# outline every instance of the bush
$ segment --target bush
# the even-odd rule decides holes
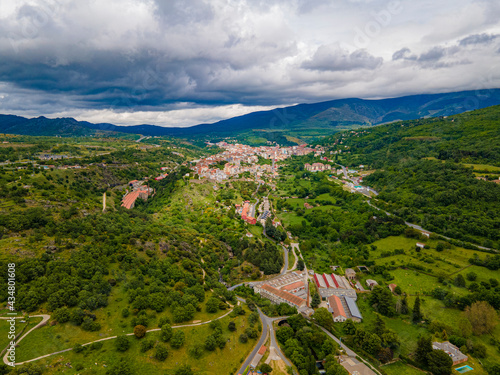
[[[186,364],[187,365],[182,365],[182,366],[175,369],[174,374],[175,375],[193,375],[193,372],[190,366]]]
[[[264,363],[259,366],[261,372],[264,373],[271,373],[273,369],[272,368],[269,364]]]
[[[195,344],[188,350],[189,355],[197,359],[201,357],[203,353],[204,349],[204,347],[203,346],[199,344]]]
[[[228,324],[228,327],[229,331],[233,331],[232,332],[236,331],[236,325],[234,321],[230,321]]]
[[[167,348],[163,345],[159,344],[156,349],[154,357],[158,360],[161,361],[165,361],[169,354]]]
[[[183,331],[178,330],[174,332],[170,340],[170,343],[173,348],[177,349],[181,347],[184,343],[185,339],[185,335]]]
[[[212,335],[208,336],[205,342],[205,349],[209,351],[214,351],[217,347],[217,342],[216,338]]]
[[[127,318],[130,314],[130,310],[129,312],[128,308],[124,308],[122,311],[122,316],[123,318]]]
[[[145,336],[146,334],[146,327],[145,327],[142,325],[138,325],[134,327],[134,334],[136,338],[141,338]]]
[[[115,347],[117,351],[124,352],[128,350],[130,346],[130,342],[127,336],[123,335],[119,336],[118,336],[115,341]]]
[[[173,330],[170,324],[166,323],[161,327],[160,338],[162,341],[166,342],[170,341],[171,338],[173,334]]]
[[[151,339],[150,340],[146,339],[141,341],[140,350],[141,352],[145,352],[153,348],[154,346],[155,341]]]
[[[160,319],[158,325],[159,328],[163,327],[165,324],[169,324],[170,326],[171,322],[170,319],[167,317],[163,317],[161,318]]]
[[[102,342],[95,342],[91,344],[90,345],[90,350],[100,350],[102,348],[103,344]]]
[[[239,337],[239,341],[242,343],[247,343],[248,341],[248,336],[245,334],[241,334]]]
[[[59,323],[64,323],[69,321],[70,319],[70,313],[69,309],[65,306],[54,310],[52,317],[55,320]]]
[[[76,344],[73,348],[74,352],[76,353],[80,353],[84,351],[85,349],[85,347],[80,344]]]

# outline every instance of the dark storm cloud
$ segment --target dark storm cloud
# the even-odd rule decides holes
[[[403,60],[401,59],[408,60],[416,60],[417,58],[417,56],[412,54],[410,49],[406,47],[403,48],[395,52],[394,53],[392,56],[392,60]]]
[[[460,40],[459,45],[462,46],[474,45],[488,43],[493,41],[500,35],[494,34],[488,34],[484,33],[482,34],[474,34]]]
[[[101,121],[116,121],[112,115],[125,113],[122,123],[130,120],[133,113],[140,113],[132,121],[155,121],[155,115],[142,113],[176,110],[196,123],[195,118],[203,119],[201,106],[221,109],[212,111],[212,116],[243,114],[241,106],[272,106],[325,100],[347,96],[374,97],[404,95],[419,92],[434,92],[454,87],[472,88],[484,66],[499,66],[498,37],[494,30],[500,10],[494,0],[482,0],[471,5],[469,0],[444,0],[422,9],[416,2],[401,3],[401,11],[385,18],[387,4],[380,0],[342,0],[335,2],[324,0],[106,0],[95,2],[72,0],[1,0],[0,5],[0,113],[13,112],[20,114],[23,106],[39,114],[62,113],[69,115],[75,110],[92,112],[92,119],[98,118],[97,110],[105,116]],[[360,50],[353,38],[357,30],[370,31],[365,48]],[[168,117],[171,125],[180,120],[177,115]],[[463,64],[474,64],[469,70],[459,70]],[[453,17],[442,18],[454,9]],[[491,85],[499,82],[495,75]],[[447,68],[451,74],[441,74]]]
[[[405,47],[393,53],[392,58],[393,61],[402,60],[421,66],[422,68],[433,69],[444,68],[459,65],[471,64],[470,60],[466,58],[454,58],[460,51],[460,46],[454,46],[447,47],[439,46],[435,46],[424,52],[418,56],[412,53],[408,47]]]
[[[317,49],[311,60],[305,61],[302,65],[303,68],[312,70],[325,71],[349,71],[363,69],[367,69],[372,70],[378,68],[383,62],[382,58],[373,56],[364,50],[357,50],[351,53],[331,45],[329,46],[322,46]]]

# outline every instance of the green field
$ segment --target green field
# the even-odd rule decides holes
[[[169,355],[165,362],[160,362],[153,357],[155,348],[144,353],[140,352],[140,341],[146,339],[153,339],[156,343],[160,343],[158,332],[147,333],[145,338],[140,340],[132,336],[128,337],[132,345],[125,353],[117,352],[114,346],[114,340],[103,341],[103,346],[100,350],[92,351],[88,347],[83,353],[68,352],[49,357],[35,362],[47,366],[44,374],[58,374],[62,372],[67,374],[94,375],[104,375],[109,367],[121,360],[126,361],[134,374],[163,374],[168,370],[172,370],[184,364],[189,364],[197,374],[210,375],[235,373],[244,359],[255,345],[257,339],[251,339],[243,345],[238,338],[248,326],[247,317],[250,311],[246,310],[246,315],[232,318],[228,316],[220,320],[224,335],[227,339],[225,349],[217,349],[212,352],[205,350],[199,358],[193,358],[189,353],[189,349],[196,344],[203,345],[207,336],[211,334],[212,330],[207,324],[198,327],[180,328],[185,334],[185,344],[179,349],[174,349],[168,344],[162,344],[168,347]],[[231,333],[227,328],[229,321],[235,321],[237,330]],[[83,370],[76,370],[77,365],[83,366]],[[72,368],[65,367],[65,363],[70,363]],[[25,345],[21,344],[18,350],[21,351]]]
[[[36,330],[29,334],[21,343],[17,354],[20,361],[29,359],[49,353],[73,347],[75,344],[80,343],[90,342],[98,339],[132,332],[133,328],[130,323],[132,316],[124,319],[121,315],[121,311],[126,307],[130,308],[127,302],[126,296],[118,290],[113,289],[109,299],[109,305],[93,312],[96,316],[98,321],[101,325],[101,330],[96,332],[91,332],[85,331],[71,323],[57,324],[53,326],[47,325]],[[228,312],[226,310],[221,310],[214,314],[210,314],[205,311],[204,305],[212,293],[208,293],[204,303],[201,303],[201,311],[196,311],[193,321],[208,321],[223,315]],[[157,328],[160,318],[167,317],[172,321],[173,319],[170,309],[161,313],[149,312],[148,329]],[[186,323],[174,324],[172,326],[192,323],[190,322],[184,322]],[[113,320],[109,317],[115,317]]]
[[[468,167],[473,167],[474,170],[477,170],[491,172],[500,172],[500,167],[486,164],[463,164],[463,166]]]
[[[386,365],[381,367],[387,374],[388,375],[424,375],[427,373],[423,371],[410,366],[400,361],[388,365]]]

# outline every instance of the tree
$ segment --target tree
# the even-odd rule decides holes
[[[264,373],[271,373],[273,369],[272,368],[269,364],[264,363],[259,366],[261,372]]]
[[[165,361],[167,359],[169,352],[168,354],[168,350],[165,345],[163,345],[159,344],[158,346],[157,344],[156,350],[154,356],[157,360],[161,361]]]
[[[311,306],[311,307],[316,308],[320,305],[321,301],[321,298],[319,294],[318,293],[314,293],[312,297]]]
[[[427,361],[429,370],[435,375],[447,375],[451,374],[452,364],[453,366],[453,361],[448,354],[441,350],[432,350],[429,354],[428,352]]]
[[[373,332],[379,336],[380,338],[384,334],[386,330],[386,326],[385,322],[381,317],[381,316],[377,314],[377,315],[374,326],[373,327]]]
[[[370,302],[376,309],[379,313],[385,316],[393,316],[395,313],[395,305],[392,293],[388,288],[383,288],[378,285],[374,287],[370,296]]]
[[[391,349],[386,347],[382,347],[379,351],[378,355],[377,356],[379,360],[383,363],[386,363],[392,360],[393,356],[393,353]]]
[[[127,336],[123,335],[119,336],[118,336],[115,341],[115,348],[119,351],[123,352],[128,350],[130,346],[130,342]]]
[[[436,247],[436,249],[438,252],[442,252],[445,248],[444,244],[440,242],[439,242]]]
[[[156,342],[152,339],[149,340],[147,339],[141,341],[140,350],[141,352],[145,352],[153,348],[155,343]]]
[[[294,337],[294,332],[292,328],[288,326],[283,326],[276,331],[276,336],[278,340],[281,344],[285,344],[288,340]]]
[[[428,356],[433,350],[432,345],[432,341],[430,336],[423,336],[418,339],[417,343],[417,347],[415,355],[417,362],[418,362],[423,365],[426,366],[428,362]]]
[[[406,296],[404,296],[401,301],[401,304],[400,313],[404,315],[408,314],[409,310],[408,304]]]
[[[312,316],[318,324],[322,326],[328,330],[331,331],[333,327],[333,318],[331,313],[325,308],[318,308],[314,313]]]
[[[303,260],[301,259],[299,259],[297,263],[297,268],[299,271],[303,271],[305,267],[305,264]]]
[[[185,335],[184,332],[180,330],[176,330],[173,334],[170,340],[170,343],[173,348],[177,349],[181,347],[184,343],[185,339]]]
[[[171,338],[173,334],[173,330],[169,323],[165,323],[161,328],[160,335],[160,339],[165,342],[168,342]]]
[[[212,335],[210,335],[206,338],[204,346],[206,350],[210,351],[214,351],[217,347],[217,342],[216,338]]]
[[[245,334],[241,334],[239,337],[239,341],[242,343],[244,343],[248,342],[248,336]]]
[[[236,331],[236,325],[234,321],[230,321],[228,324],[228,327],[229,331],[233,331],[232,332]]]
[[[423,320],[421,319],[423,318],[420,307],[420,299],[417,295],[417,298],[416,298],[412,312],[412,320],[414,323],[418,323]]]
[[[201,357],[203,353],[204,349],[204,346],[200,344],[194,344],[189,350],[189,355],[197,359]]]
[[[141,338],[145,336],[146,334],[146,327],[145,327],[142,325],[138,325],[134,327],[134,334],[136,338]]]
[[[349,335],[353,335],[356,333],[357,329],[352,319],[347,319],[343,324],[343,329],[345,333]]]
[[[484,301],[479,301],[474,303],[470,306],[467,306],[464,312],[464,316],[469,320],[472,326],[472,329],[475,335],[480,335],[491,332],[498,322],[498,316],[495,310],[488,302]]]
[[[466,276],[469,281],[476,281],[477,277],[477,274],[474,272],[468,272]]]
[[[473,332],[473,328],[472,325],[467,317],[463,317],[459,320],[458,325],[459,331],[461,336],[466,338],[471,336]]]
[[[210,297],[206,303],[205,307],[207,312],[210,313],[214,313],[218,311],[219,309],[219,307],[220,299],[219,299],[215,297]]]
[[[454,281],[454,285],[458,287],[465,287],[466,285],[465,280],[462,274],[459,274],[455,277]]]

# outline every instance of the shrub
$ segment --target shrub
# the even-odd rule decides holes
[[[170,343],[173,348],[177,349],[181,347],[184,343],[185,337],[185,335],[183,331],[178,330],[174,332],[170,340]]]
[[[115,346],[116,350],[123,352],[124,352],[128,350],[130,346],[130,342],[127,336],[123,335],[119,336],[118,336],[115,341]]]
[[[247,343],[248,341],[248,336],[245,334],[241,334],[239,337],[239,341],[242,343]]]
[[[100,350],[102,348],[103,344],[102,342],[95,342],[91,344],[90,345],[90,349],[93,350]]]
[[[145,352],[153,348],[154,346],[155,341],[151,339],[152,340],[148,340],[146,339],[141,341],[140,350],[141,352]]]
[[[145,327],[142,325],[138,325],[134,327],[134,334],[136,338],[141,338],[145,336],[146,334],[146,327]]]
[[[161,361],[165,361],[169,354],[167,349],[163,344],[162,346],[161,344],[157,346],[154,357],[158,360]]]

